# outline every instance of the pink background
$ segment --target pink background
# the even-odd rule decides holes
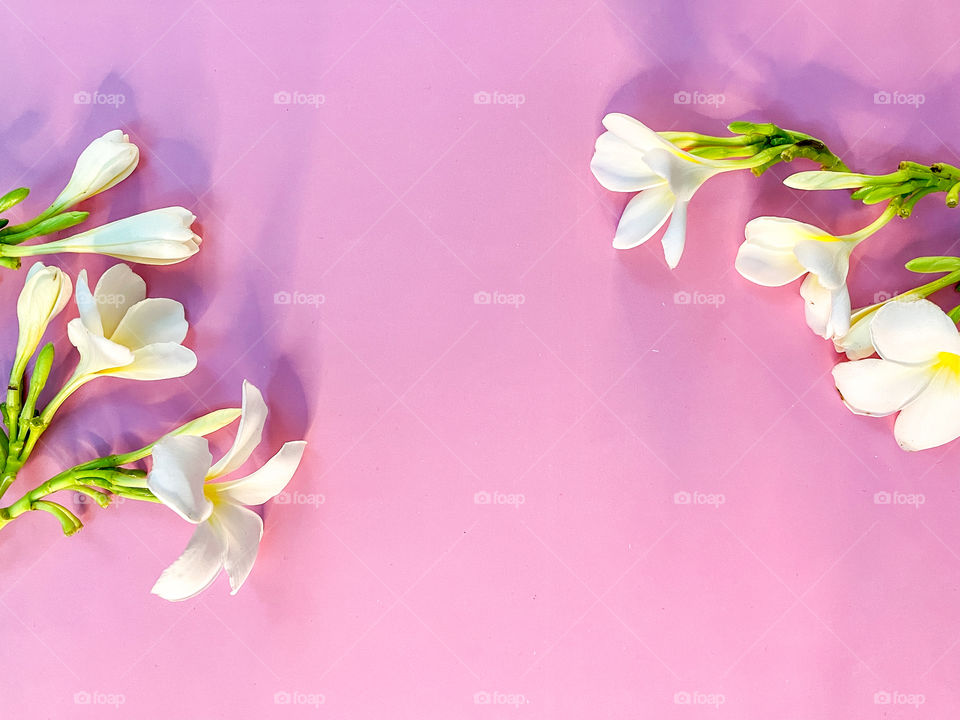
[[[666,268],[657,242],[624,254],[609,246],[625,197],[600,189],[587,169],[604,112],[627,111],[656,128],[721,132],[729,119],[772,121],[819,135],[858,170],[886,172],[902,158],[956,163],[960,10],[941,2],[631,2],[627,1],[442,3],[437,1],[69,3],[5,0],[0,6],[3,34],[2,185],[34,188],[24,211],[36,211],[59,190],[78,151],[94,136],[120,126],[143,148],[143,165],[123,186],[87,204],[99,222],[174,203],[194,209],[206,244],[192,262],[166,269],[140,267],[153,294],[184,301],[201,366],[184,381],[94,383],[77,394],[8,498],[63,467],[107,451],[135,448],[187,417],[236,402],[244,376],[262,388],[272,409],[260,461],[289,439],[308,438],[309,452],[285,499],[264,507],[266,530],[257,567],[238,597],[229,597],[224,577],[198,599],[171,605],[148,594],[155,577],[183,549],[191,529],[171,512],[156,506],[77,507],[88,527],[65,539],[47,515],[19,519],[0,539],[0,700],[4,716],[60,718],[780,718],[948,717],[960,709],[960,504],[957,444],[911,456],[896,448],[890,419],[855,418],[842,406],[831,383],[832,348],[805,329],[797,288],[752,287],[731,269],[746,220],[776,213],[850,232],[875,215],[838,194],[804,195],[779,185],[788,167],[765,176],[727,175],[710,182],[692,204],[686,255],[676,273]],[[860,249],[851,282],[855,305],[920,282],[901,265],[916,254],[948,252],[959,216],[928,198],[909,223],[896,224]],[[59,258],[72,273],[86,266],[95,277],[111,263],[101,258]],[[50,332],[60,339],[60,378],[73,369],[62,318]],[[917,506],[874,503],[879,492],[921,493]],[[477,292],[522,295],[523,305],[476,304]],[[883,91],[923,95],[924,104],[875,104]],[[23,277],[6,271],[0,289],[9,310]],[[722,505],[675,503],[684,492],[722,495]],[[679,293],[719,295],[723,304],[683,303]],[[484,92],[513,94],[514,104],[474,102]],[[7,322],[1,337],[8,362],[16,330]],[[274,102],[285,91],[302,102]]]

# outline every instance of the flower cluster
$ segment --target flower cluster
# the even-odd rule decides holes
[[[184,553],[161,574],[152,591],[168,601],[183,600],[203,591],[225,568],[232,593],[237,593],[251,571],[262,535],[262,518],[248,507],[264,504],[284,490],[299,465],[305,449],[304,441],[285,443],[273,458],[243,477],[223,480],[246,464],[261,440],[268,409],[262,395],[254,385],[244,380],[241,407],[214,411],[187,423],[139,450],[97,458],[64,470],[0,510],[0,529],[31,510],[45,512],[56,518],[67,536],[84,527],[77,515],[49,496],[64,490],[81,493],[105,508],[115,497],[163,504],[197,527]],[[5,430],[0,431],[0,498],[4,495],[65,402],[84,384],[102,376],[142,381],[178,378],[189,374],[198,365],[195,353],[183,344],[189,331],[183,305],[174,299],[148,297],[145,280],[122,262],[105,270],[91,291],[86,270],[80,270],[75,283],[62,269],[37,262],[28,271],[17,304],[19,334],[5,402],[0,407]],[[67,238],[34,245],[20,245],[23,240],[61,230],[83,220],[87,214],[67,212],[74,205],[123,181],[136,167],[140,151],[118,130],[95,140],[79,157],[70,181],[49,208],[29,222],[12,227],[0,220],[0,261],[9,267],[19,267],[20,257],[67,252],[92,252],[146,264],[171,264],[197,253],[201,240],[191,229],[193,213],[178,207],[150,211]],[[73,373],[42,407],[37,404],[51,374],[55,353],[53,343],[39,346],[51,322],[66,308],[72,295],[78,315],[67,323],[67,334],[79,357]],[[206,436],[240,419],[232,448],[213,464]],[[27,197],[22,188],[0,199],[0,212]],[[150,458],[149,471],[136,465]],[[24,382],[32,358],[32,371]]]
[[[877,176],[851,172],[822,142],[807,135],[768,124],[731,123],[732,138],[678,132],[656,132],[626,115],[610,114],[602,120],[606,130],[598,139],[590,170],[607,190],[639,193],[627,203],[614,236],[614,248],[629,249],[650,240],[670,218],[661,240],[668,267],[677,267],[685,244],[687,203],[702,183],[719,173],[748,169],[758,175],[774,164],[804,158],[820,162],[821,170],[795,173],[783,181],[789,187],[805,190],[849,190],[852,198],[868,205],[886,203],[882,212],[870,224],[851,234],[836,234],[795,219],[762,216],[747,222],[734,265],[742,277],[764,287],[785,286],[799,279],[807,325],[851,361],[837,366],[833,373],[838,389],[850,411],[865,415],[888,415],[899,411],[894,433],[900,447],[912,451],[934,447],[960,437],[960,341],[955,323],[960,319],[960,305],[947,314],[927,298],[937,291],[960,282],[960,259],[940,256],[916,258],[906,268],[919,273],[944,273],[941,277],[872,305],[853,310],[847,283],[851,257],[857,247],[896,217],[909,218],[916,202],[927,195],[944,192],[947,207],[960,205],[960,169],[943,163],[927,165],[903,161],[895,172]]]

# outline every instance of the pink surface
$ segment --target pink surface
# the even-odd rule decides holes
[[[259,563],[239,596],[229,597],[224,577],[195,601],[169,605],[148,593],[159,572],[183,549],[191,529],[163,507],[127,505],[84,513],[85,532],[65,539],[47,516],[19,519],[0,539],[0,703],[4,717],[268,718],[806,718],[949,717],[960,708],[960,507],[957,445],[910,456],[895,447],[891,421],[857,418],[842,407],[828,375],[836,355],[805,328],[797,289],[752,287],[731,270],[745,221],[760,214],[783,214],[849,232],[871,215],[841,196],[803,195],[778,185],[787,167],[758,180],[741,173],[709,182],[692,205],[686,256],[677,272],[667,270],[657,243],[623,254],[609,244],[626,197],[600,189],[587,169],[604,112],[627,111],[655,127],[720,133],[728,119],[768,120],[821,135],[856,168],[881,172],[903,158],[956,162],[960,11],[940,2],[685,2],[291,2],[44,3],[6,0],[0,8],[4,29],[3,188],[31,184],[33,210],[58,190],[75,155],[94,135],[121,126],[143,147],[142,167],[118,189],[89,203],[99,221],[162,205],[182,204],[196,211],[206,243],[197,259],[168,269],[142,268],[152,292],[184,301],[201,366],[183,382],[91,384],[70,402],[25,481],[108,450],[137,447],[190,414],[236,402],[244,376],[262,388],[272,409],[261,461],[285,440],[306,437],[311,445],[285,504],[269,504]],[[855,304],[910,286],[904,260],[948,246],[959,216],[928,199],[909,224],[897,224],[864,247],[851,279]],[[923,505],[875,504],[880,492],[921,493]],[[875,104],[874,94],[922,93],[923,105]],[[5,271],[0,292],[9,309],[21,278]],[[683,304],[677,293],[718,294],[723,304]],[[92,258],[61,263],[97,275],[109,262]],[[15,330],[7,324],[1,338],[8,360]],[[477,303],[494,292],[515,304]]]

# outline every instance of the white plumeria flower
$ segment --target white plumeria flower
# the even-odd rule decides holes
[[[871,338],[879,357],[838,364],[832,371],[836,385],[847,407],[857,415],[884,416],[899,412],[894,429],[895,438],[903,449],[913,451],[939,446],[960,436],[960,335],[954,322],[935,304],[926,299],[909,301],[891,301],[877,311],[870,326]]]
[[[70,237],[37,245],[13,245],[4,247],[4,255],[18,257],[68,252],[101,254],[136,263],[163,265],[178,263],[197,253],[202,239],[190,228],[196,217],[189,211],[181,207],[169,207],[142,213],[115,221]]]
[[[801,294],[806,301],[805,312],[807,323],[815,332],[825,338],[844,335],[849,329],[851,309],[846,280],[849,268],[849,256],[859,240],[834,236],[815,226],[790,219],[777,217],[759,217],[747,223],[745,230],[746,241],[740,246],[736,260],[736,268],[741,275],[752,282],[768,287],[785,285],[806,274],[806,278],[801,286]]]
[[[201,592],[211,584],[223,568],[227,572],[232,594],[236,594],[250,573],[257,555],[263,528],[261,516],[246,507],[263,504],[284,490],[299,465],[306,445],[304,441],[288,442],[264,465],[245,477],[227,482],[212,482],[234,471],[244,464],[260,441],[267,412],[260,390],[245,380],[240,424],[232,448],[214,465],[206,438],[188,435],[167,436],[153,448],[153,466],[147,477],[147,486],[161,501],[197,527],[183,554],[163,572],[152,589],[153,593],[169,601],[185,600]]]
[[[53,203],[53,207],[63,210],[112,187],[130,175],[139,163],[139,148],[129,141],[128,135],[119,130],[112,130],[91,142],[80,155],[68,184]]]
[[[676,268],[684,249],[688,203],[698,188],[711,177],[719,173],[751,166],[742,162],[705,159],[684,151],[635,119],[619,113],[612,113],[603,118],[603,124],[608,130],[597,139],[595,153],[591,162],[591,170],[601,185],[610,190],[621,192],[640,192],[627,205],[621,217],[613,242],[614,248],[625,249],[636,247],[651,238],[672,215],[672,220],[661,240],[668,267]]]
[[[19,333],[14,366],[13,377],[18,378],[22,375],[27,363],[36,350],[51,320],[63,310],[72,294],[72,284],[70,278],[58,268],[46,266],[37,261],[28,271],[24,286],[18,298],[17,307]]]
[[[877,231],[896,215],[896,207],[892,204],[872,223],[854,234],[835,236],[818,227],[792,219],[777,217],[759,217],[748,222],[745,228],[745,241],[739,248],[735,265],[741,275],[752,282],[769,287],[785,285],[806,274],[799,292],[805,301],[805,315],[808,326],[823,338],[843,337],[850,330],[851,316],[850,298],[846,282],[851,254],[854,248]]]

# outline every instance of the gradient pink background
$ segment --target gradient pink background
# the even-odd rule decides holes
[[[9,499],[56,470],[110,450],[137,448],[188,416],[236,402],[245,376],[262,388],[272,409],[260,461],[289,439],[308,438],[310,449],[284,503],[268,504],[259,561],[242,593],[230,598],[224,577],[198,599],[171,605],[148,594],[154,579],[185,545],[191,528],[160,506],[77,507],[88,527],[65,539],[48,516],[27,516],[8,528],[0,541],[0,702],[4,717],[55,718],[809,718],[948,717],[960,709],[960,509],[958,444],[912,456],[896,448],[890,419],[855,418],[841,405],[828,374],[837,356],[804,326],[797,288],[759,289],[731,270],[747,219],[776,213],[850,232],[875,215],[838,194],[806,195],[781,187],[782,166],[761,179],[731,174],[709,182],[692,204],[686,255],[676,273],[666,268],[657,242],[624,254],[609,246],[625,197],[599,188],[587,168],[604,113],[633,113],[655,128],[721,132],[729,119],[772,121],[819,135],[858,170],[886,172],[900,159],[956,162],[960,9],[934,2],[526,2],[444,3],[435,1],[55,3],[3,0],[2,187],[32,186],[25,210],[38,210],[59,190],[78,151],[94,136],[120,126],[143,148],[142,166],[123,186],[87,204],[99,222],[174,203],[195,210],[205,242],[199,257],[171,269],[144,268],[151,294],[183,300],[201,365],[189,378],[149,384],[110,380],[88,385],[68,405]],[[855,305],[918,282],[901,265],[915,255],[948,251],[960,216],[928,198],[909,223],[895,224],[861,249],[851,280]],[[875,504],[876,492],[922,493],[922,506]],[[98,274],[111,263],[101,258],[60,258],[63,267]],[[475,304],[475,292],[522,294],[521,306]],[[875,104],[883,91],[923,94],[923,105]],[[675,503],[682,492],[723,494],[721,506]],[[62,318],[50,332],[60,339],[61,377],[73,369]],[[522,94],[515,105],[474,103],[475,92]],[[4,271],[0,293],[9,309],[23,277]],[[723,103],[674,102],[681,92],[723,95]],[[318,304],[276,304],[276,293],[313,294]],[[275,104],[280,92],[314,94],[315,104]],[[683,293],[720,294],[723,304],[682,304]],[[476,504],[483,492],[513,495],[514,504]],[[7,363],[16,331],[8,322],[1,333]]]

